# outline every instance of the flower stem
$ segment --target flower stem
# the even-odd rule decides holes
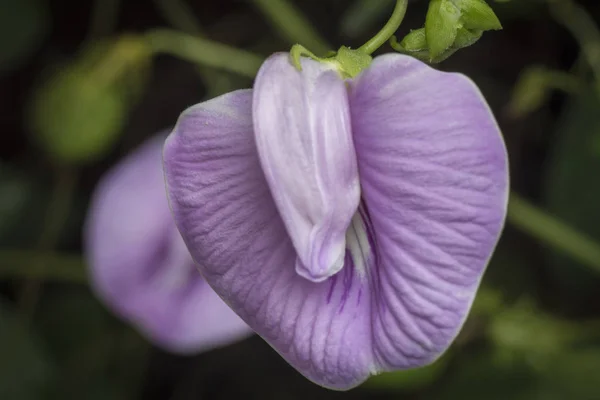
[[[309,49],[314,53],[320,56],[324,56],[330,50],[332,50],[331,46],[324,40],[311,24],[294,5],[287,0],[253,0],[256,6],[271,22],[274,27],[288,40],[293,43],[298,43]]]
[[[371,54],[388,41],[394,34],[399,27],[403,20],[407,9],[408,0],[397,0],[395,8],[389,20],[386,24],[375,36],[358,49],[367,54]]]
[[[31,250],[3,250],[0,250],[0,280],[5,279],[19,278],[21,279],[52,280],[61,282],[78,283],[86,283],[87,279],[85,266],[82,257],[76,254],[61,254],[49,251],[43,252],[35,252]],[[43,260],[46,268],[42,269],[33,267],[39,258]]]
[[[145,36],[151,48],[154,53],[166,53],[201,65],[208,66],[233,72],[250,78],[254,78],[264,59],[264,58],[247,51],[235,48],[227,45],[179,32],[167,29],[157,29],[148,32]]]
[[[544,212],[528,202],[517,194],[512,193],[510,199],[507,218],[509,222],[519,229],[533,236],[541,241],[570,256],[589,267],[600,273],[600,246],[590,238]]]

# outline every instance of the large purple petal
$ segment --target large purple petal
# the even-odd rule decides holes
[[[419,366],[432,361],[446,349],[462,325],[503,226],[506,211],[508,188],[507,156],[502,137],[493,116],[476,86],[463,75],[439,72],[412,58],[401,55],[386,55],[375,59],[372,65],[353,82],[350,99],[354,139],[358,160],[364,208],[362,214],[371,233],[372,264],[370,274],[373,278],[371,315],[373,348],[378,368],[389,369]]]
[[[339,271],[344,263],[346,245],[345,234],[358,207],[360,195],[356,157],[353,145],[346,86],[334,66],[304,58],[300,72],[291,62],[289,53],[272,55],[262,66],[256,79],[253,98],[253,118],[257,148],[265,176],[276,204],[298,255],[296,271],[307,279],[317,282],[325,280]]]
[[[236,312],[298,370],[314,382],[333,388],[346,389],[357,385],[375,371],[371,346],[370,295],[367,280],[355,271],[349,253],[342,271],[322,283],[312,282],[295,273],[296,253],[273,199],[260,164],[253,133],[252,108],[252,92],[239,91],[209,101],[185,111],[165,146],[164,161],[170,203],[178,226],[191,252],[209,283]]]
[[[161,155],[166,134],[160,134],[145,143],[116,166],[101,180],[94,194],[85,229],[85,248],[94,290],[118,314],[135,325],[151,340],[169,350],[182,353],[195,352],[229,343],[251,333],[250,329],[220,299],[203,280],[196,269],[171,216],[166,198]]]
[[[502,226],[506,203],[507,175],[504,147],[494,120],[475,87],[461,76],[439,73],[409,58],[388,56],[377,59],[351,90],[352,122],[364,200],[346,232],[347,248],[343,270],[322,282],[311,282],[295,272],[297,254],[265,176],[254,138],[251,91],[240,91],[203,103],[185,112],[165,146],[164,161],[169,194],[176,223],[208,282],[243,319],[272,345],[287,360],[309,379],[326,387],[348,390],[379,371],[423,365],[435,359],[448,345],[461,326]]]

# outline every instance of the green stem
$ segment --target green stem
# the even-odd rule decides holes
[[[12,279],[16,278],[21,279],[52,280],[61,282],[80,283],[86,283],[87,279],[84,261],[80,255],[72,254],[60,254],[52,252],[40,252],[36,253],[31,250],[6,250],[2,249],[0,252],[0,280],[5,279]],[[43,260],[46,268],[42,269],[33,267],[39,258]]]
[[[555,20],[562,24],[566,29],[570,31],[579,44],[586,59],[594,74],[597,87],[600,91],[600,31],[593,19],[586,11],[583,7],[570,0],[547,0],[550,6],[550,10]]]
[[[209,40],[167,29],[157,29],[151,31],[146,34],[146,38],[153,52],[169,54],[201,65],[208,66],[233,72],[253,79],[265,58],[256,55],[250,52]]]
[[[544,80],[548,88],[556,90],[560,90],[566,93],[570,93],[571,94],[576,93],[583,88],[583,84],[581,80],[576,76],[569,72],[558,70],[545,70],[543,73]]]
[[[570,256],[589,267],[600,273],[600,246],[590,238],[544,212],[528,202],[517,194],[512,193],[510,199],[508,210],[508,221],[516,227],[533,236],[539,240]]]
[[[183,0],[154,0],[157,8],[168,23],[174,27],[187,33],[199,36],[204,34],[202,27],[195,18],[192,8]]]
[[[309,49],[314,53],[320,56],[325,56],[332,47],[320,35],[295,6],[289,0],[253,0],[256,6],[268,19],[277,30],[289,41],[293,44],[298,43]]]
[[[375,36],[358,49],[367,54],[371,54],[388,41],[392,37],[399,27],[403,20],[407,9],[408,0],[397,0],[395,8],[389,20],[386,24]]]
[[[55,247],[58,241],[65,222],[68,216],[77,182],[77,177],[75,171],[62,166],[56,175],[56,180],[50,202],[46,210],[44,225],[42,227],[38,244],[30,265],[32,277],[33,278],[23,283],[19,298],[19,303],[26,316],[32,316],[35,311],[36,306],[41,294],[43,286],[43,279],[46,275],[49,268],[44,255]]]

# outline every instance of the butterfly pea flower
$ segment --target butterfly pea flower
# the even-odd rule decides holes
[[[151,341],[166,350],[178,353],[193,353],[224,345],[243,338],[252,332],[248,327],[218,296],[201,277],[171,217],[167,200],[162,169],[162,148],[166,134],[159,134],[144,143],[115,166],[102,178],[94,192],[85,228],[84,242],[91,280],[94,290],[109,308],[133,325]]]
[[[304,376],[323,387],[345,390],[356,386],[373,374],[423,366],[436,360],[450,345],[464,322],[504,224],[507,202],[508,174],[506,149],[496,121],[476,85],[461,74],[440,72],[411,57],[399,54],[381,55],[353,79],[340,72],[337,64],[302,58],[300,71],[287,53],[272,55],[261,67],[252,90],[236,91],[191,107],[182,114],[166,142],[163,156],[168,195],[175,222],[207,281],[232,309]]]

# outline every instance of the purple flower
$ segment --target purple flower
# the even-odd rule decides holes
[[[249,327],[228,307],[221,300],[201,277],[174,223],[169,210],[161,165],[162,147],[166,135],[161,134],[149,140],[112,169],[101,181],[94,193],[85,229],[85,248],[94,290],[107,305],[124,319],[129,321],[153,342],[167,350],[180,353],[192,353],[227,344],[251,334]]]
[[[378,57],[355,79],[343,80],[333,64],[303,59],[301,73],[292,64],[287,54],[276,54],[263,63],[253,90],[239,90],[195,106],[183,113],[165,145],[164,156],[167,190],[176,224],[207,281],[237,313],[299,371],[312,381],[329,388],[348,389],[379,372],[416,367],[432,362],[444,352],[456,336],[467,315],[483,273],[499,237],[505,217],[508,186],[507,154],[499,129],[476,85],[462,75],[440,72],[412,58],[397,54]]]

